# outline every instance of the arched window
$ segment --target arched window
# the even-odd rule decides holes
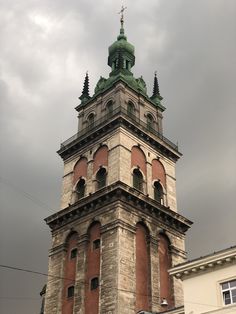
[[[157,180],[154,184],[154,198],[158,203],[163,204],[163,200],[164,196],[163,189],[161,185]]]
[[[76,188],[77,196],[78,194],[78,199],[80,199],[85,196],[85,181],[84,179],[80,179],[77,184]]]
[[[106,181],[107,173],[105,168],[101,168],[97,173],[96,175],[97,185],[97,189],[100,189],[106,186]]]
[[[133,187],[139,190],[139,191],[143,191],[143,176],[139,169],[135,168],[137,169],[134,169],[133,174]]]
[[[94,119],[95,121],[94,115],[92,112],[88,117],[87,119],[88,125],[91,129],[94,125]]]
[[[127,107],[127,112],[128,116],[129,116],[133,118],[134,118],[135,114],[135,108],[134,104],[130,101],[129,100]]]
[[[109,117],[112,115],[113,109],[113,102],[111,101],[109,101],[106,106],[108,118]]]
[[[147,129],[149,130],[153,130],[154,128],[154,120],[152,116],[153,115],[147,114]]]

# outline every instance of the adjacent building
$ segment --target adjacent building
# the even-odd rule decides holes
[[[232,314],[236,314],[236,246],[230,248],[178,265],[170,270],[170,274],[183,282],[184,294],[184,306],[185,314]]]

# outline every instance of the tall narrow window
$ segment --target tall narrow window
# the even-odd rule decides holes
[[[78,183],[77,182],[76,190],[78,197],[78,199],[82,199],[80,198],[84,197],[85,193],[85,181],[84,179],[80,179]]]
[[[91,282],[91,290],[93,290],[97,289],[99,285],[99,281],[98,277],[96,277],[92,279]]]
[[[153,117],[149,114],[147,114],[147,129],[149,130],[153,130],[154,128],[154,121]]]
[[[94,115],[92,112],[88,117],[87,122],[88,120],[88,125],[91,129],[94,125],[94,122],[95,118],[94,120]]]
[[[67,298],[70,298],[74,296],[74,286],[70,286],[69,288],[68,286],[67,293]]]
[[[97,183],[97,188],[100,189],[106,186],[106,179],[107,175],[106,170],[105,168],[101,168],[97,173],[96,177]]]
[[[112,116],[113,110],[113,102],[111,101],[109,101],[106,106],[107,112],[108,117]]]
[[[139,169],[134,169],[133,174],[133,187],[141,191],[143,191],[143,176]]]
[[[163,197],[164,199],[163,195],[164,197],[163,189],[161,185],[157,180],[154,184],[154,198],[158,203],[163,204]]]
[[[132,118],[136,117],[135,116],[135,108],[133,103],[132,102],[128,102],[127,108],[127,112],[128,116],[130,116]]]

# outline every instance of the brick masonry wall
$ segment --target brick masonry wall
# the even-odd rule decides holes
[[[84,308],[84,286],[86,270],[86,251],[88,240],[88,226],[95,220],[100,221],[101,225],[101,254],[100,277],[99,306],[99,313],[106,314],[134,314],[136,305],[136,240],[136,224],[140,222],[144,223],[147,227],[150,233],[150,270],[151,288],[150,303],[152,311],[158,311],[162,310],[160,303],[160,282],[158,246],[159,233],[164,231],[170,240],[172,266],[177,262],[184,261],[185,256],[184,247],[184,236],[173,229],[171,225],[166,225],[137,210],[132,204],[124,204],[117,200],[116,203],[112,203],[81,219],[67,225],[53,233],[53,244],[49,264],[50,273],[56,276],[63,276],[63,265],[66,254],[65,243],[66,238],[71,230],[78,232],[78,253],[74,313],[85,313]],[[61,314],[61,297],[63,281],[59,279],[49,277],[47,288],[45,313]],[[175,305],[183,305],[182,287],[180,281],[174,280]]]

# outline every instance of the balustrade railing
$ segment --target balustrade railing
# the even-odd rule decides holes
[[[135,127],[140,128],[145,131],[147,131],[153,134],[162,140],[175,150],[178,150],[178,145],[175,144],[165,137],[164,137],[162,133],[159,132],[153,128],[145,122],[129,111],[128,112],[126,108],[120,106],[116,108],[100,118],[96,120],[94,120],[94,122],[78,132],[68,139],[62,143],[61,144],[61,149],[66,148],[75,141],[81,138],[86,134],[88,134],[93,131],[98,127],[100,127],[108,123],[116,117],[120,116],[125,118],[131,122]]]

